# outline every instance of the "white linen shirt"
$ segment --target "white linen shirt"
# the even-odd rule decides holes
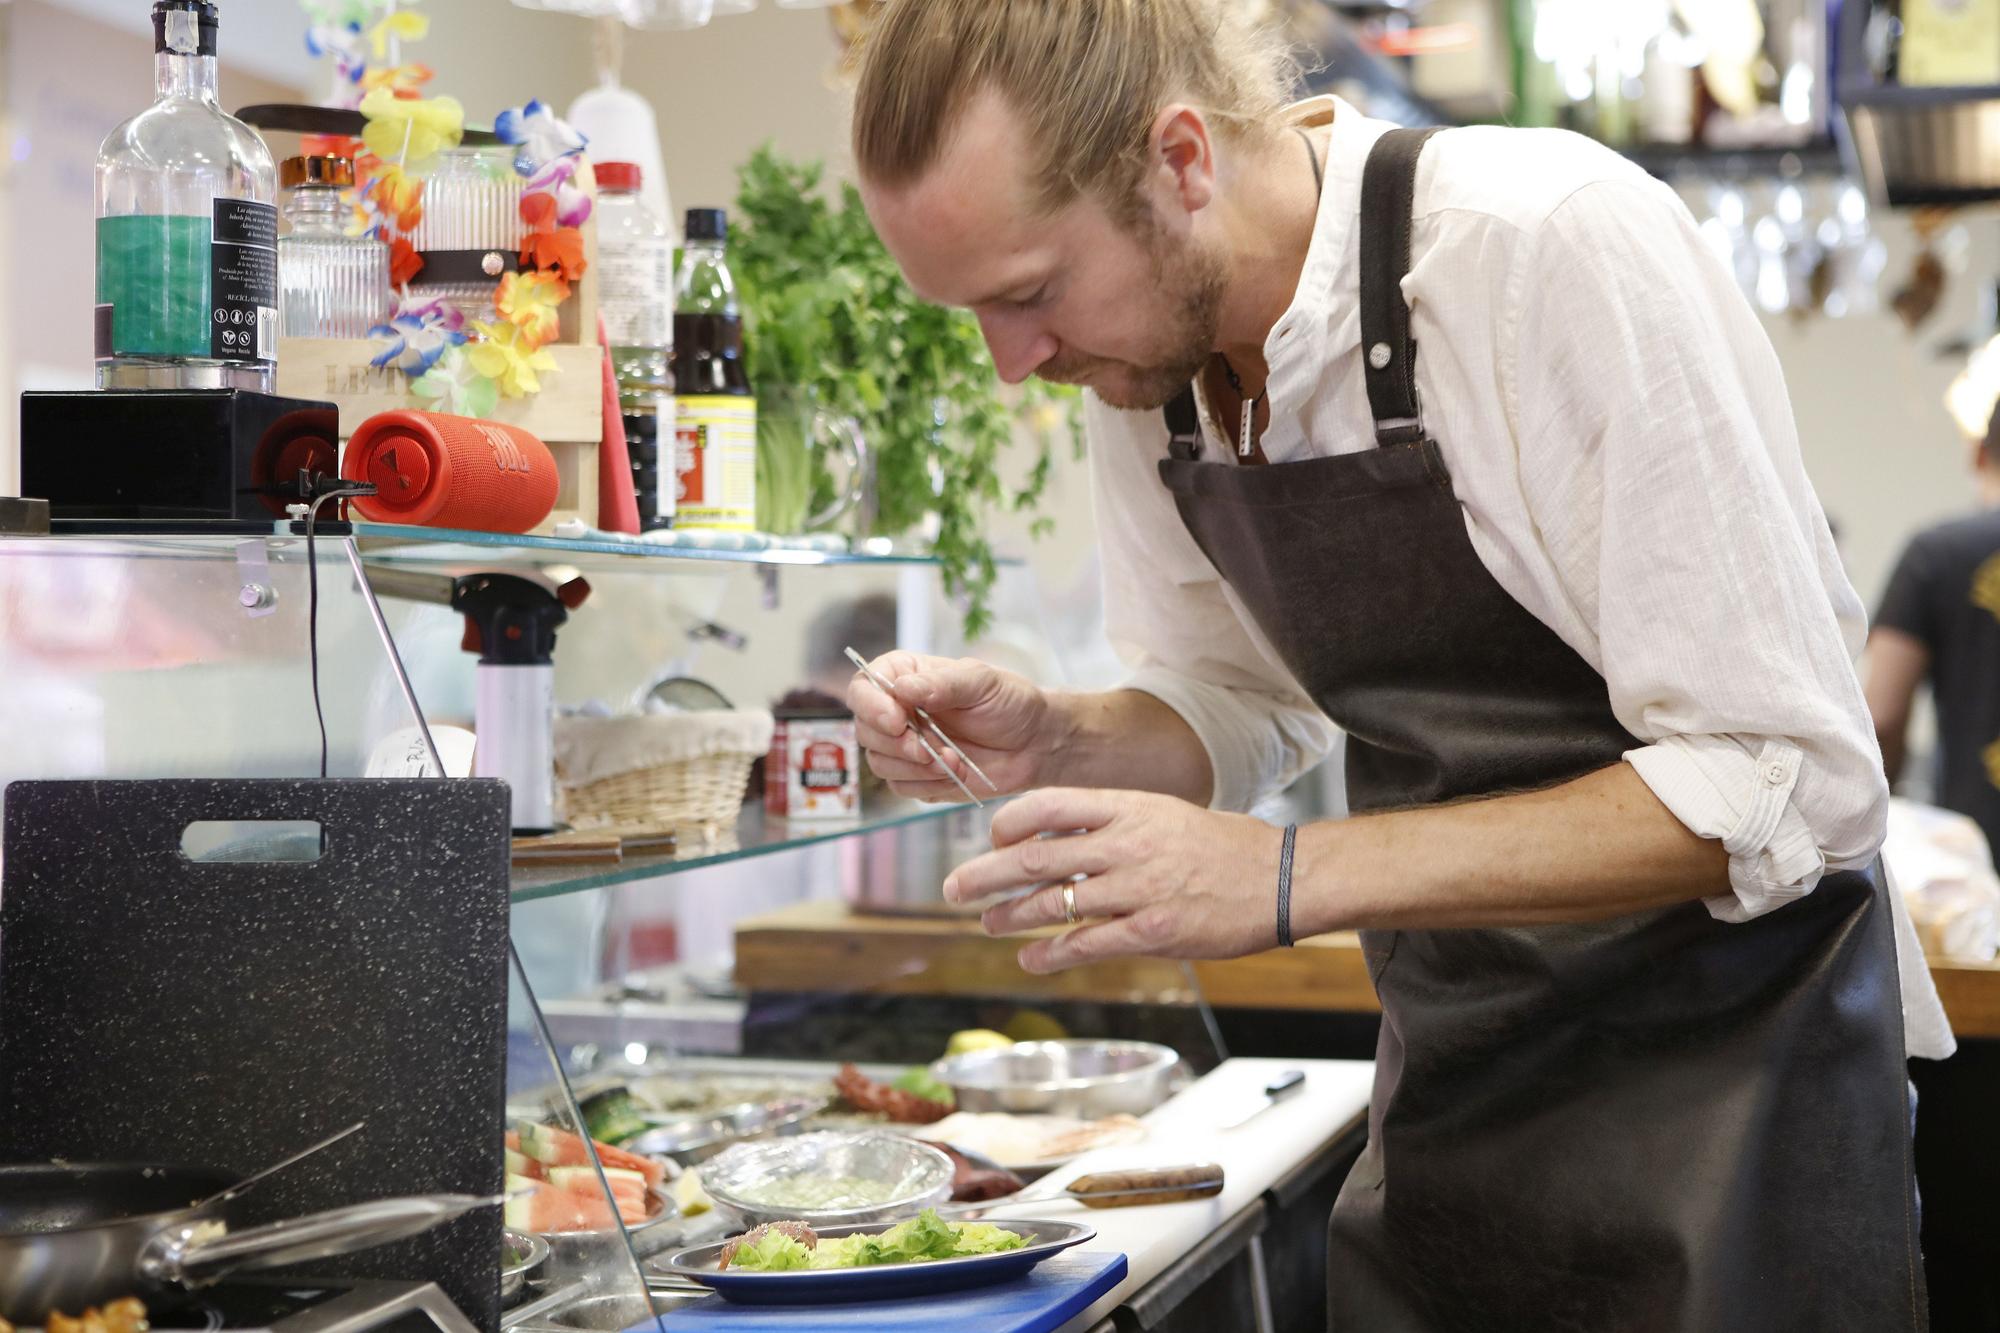
[[[1425,425],[1442,448],[1477,556],[1505,590],[1604,675],[1616,719],[1644,744],[1624,756],[1664,804],[1695,833],[1725,843],[1733,892],[1706,900],[1716,918],[1742,922],[1807,893],[1827,870],[1866,867],[1883,841],[1889,792],[1852,659],[1865,633],[1865,611],[1844,573],[1804,467],[1780,365],[1767,337],[1675,194],[1614,153],[1570,132],[1468,127],[1432,139],[1418,175],[1409,301]],[[1167,445],[1161,414],[1117,412],[1091,396],[1086,411],[1106,583],[1107,630],[1139,689],[1175,708],[1202,740],[1213,766],[1215,807],[1242,810],[1325,755],[1334,733],[1187,533],[1155,468]],[[1361,359],[1358,210],[1365,157],[1387,125],[1332,98],[1320,98],[1293,109],[1299,123],[1333,125],[1318,220],[1295,299],[1268,337],[1270,423],[1261,444],[1272,464],[1375,447]],[[1203,408],[1209,459],[1235,458]]]

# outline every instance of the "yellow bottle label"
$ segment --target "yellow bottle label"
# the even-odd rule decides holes
[[[1939,86],[1986,85],[2000,83],[2000,0],[1904,0],[1902,8],[1903,34],[1898,63],[1899,81],[1906,85]]]
[[[675,525],[678,529],[737,532],[755,531],[756,489],[756,403],[753,396],[693,395],[675,397],[675,466],[677,483]]]

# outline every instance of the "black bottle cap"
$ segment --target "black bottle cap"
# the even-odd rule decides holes
[[[720,208],[692,208],[686,211],[685,224],[685,238],[689,241],[725,241],[727,237],[727,211]]]
[[[168,51],[167,34],[167,15],[176,11],[194,14],[197,21],[197,50],[189,54],[212,57],[217,54],[218,9],[212,0],[155,0],[152,14],[156,53]]]

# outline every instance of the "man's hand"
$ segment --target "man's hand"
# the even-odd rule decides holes
[[[1050,695],[1024,678],[976,661],[930,657],[897,651],[875,659],[870,668],[891,685],[894,694],[886,694],[858,672],[849,687],[847,703],[856,716],[858,739],[873,769],[897,794],[926,801],[960,801],[964,796],[925,751],[914,730],[914,708],[921,706],[944,731],[1005,793],[1022,791],[1048,781],[1064,722]],[[985,784],[927,730],[921,732],[970,789],[985,796]]]
[[[994,851],[961,865],[944,883],[945,897],[955,903],[973,902],[1039,885],[1034,891],[989,908],[983,918],[989,934],[1009,934],[1065,923],[1062,884],[1084,875],[1073,887],[1078,916],[1090,924],[1027,945],[1019,955],[1024,970],[1043,974],[1115,956],[1226,959],[1272,948],[1276,942],[1276,890],[1282,831],[1251,817],[1210,811],[1171,797],[1128,791],[1049,789],[1026,796],[1002,809],[993,821]]]

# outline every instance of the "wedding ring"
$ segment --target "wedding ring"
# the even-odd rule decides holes
[[[1060,893],[1064,909],[1065,921],[1071,925],[1077,924],[1081,921],[1076,900],[1076,887],[1074,882],[1066,882],[1061,886]]]

